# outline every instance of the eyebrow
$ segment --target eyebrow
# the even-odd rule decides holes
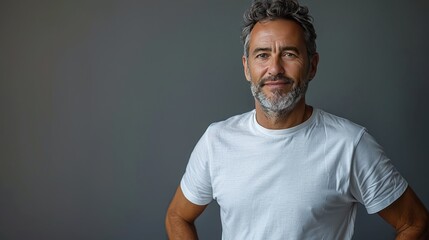
[[[299,54],[300,53],[297,47],[290,46],[280,47],[280,52],[287,51],[294,51]],[[268,47],[258,47],[260,48],[255,48],[252,53],[253,55],[259,52],[273,51],[272,50],[272,48]]]

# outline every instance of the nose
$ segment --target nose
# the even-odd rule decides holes
[[[282,65],[283,63],[281,58],[277,57],[276,57],[271,58],[271,59],[269,67],[268,72],[269,75],[274,76],[281,74],[283,75],[285,72],[284,66]]]

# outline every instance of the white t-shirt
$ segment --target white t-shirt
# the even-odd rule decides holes
[[[264,128],[257,123],[254,110],[211,125],[206,131],[195,147],[181,182],[181,188],[186,198],[194,204],[205,205],[215,199],[220,206],[222,227],[222,239],[228,240],[251,239],[351,239],[354,230],[357,202],[362,203],[370,214],[378,212],[392,203],[406,190],[407,183],[395,169],[380,147],[363,127],[318,109],[314,109],[311,118],[296,127],[280,130],[272,130]]]

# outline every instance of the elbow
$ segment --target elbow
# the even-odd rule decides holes
[[[408,239],[425,240],[429,240],[429,214],[426,210],[425,214],[421,214],[419,218],[414,220],[411,224],[407,224],[398,229],[398,234],[396,239]]]
[[[165,218],[165,227],[168,234],[171,231],[172,227],[173,226],[175,221],[177,221],[178,217],[178,215],[174,213],[175,212],[170,209],[172,208],[168,208]]]
[[[425,214],[423,214],[421,218],[416,225],[420,228],[421,235],[422,236],[418,239],[427,240],[429,239],[429,213],[426,209]]]
[[[422,235],[421,239],[428,240],[429,238],[429,214],[426,210],[425,218],[421,221],[422,231]]]
[[[165,219],[165,225],[168,238],[169,239],[198,239],[198,238],[195,226],[193,222],[189,222],[184,219],[178,214],[174,211],[172,210],[168,210]]]

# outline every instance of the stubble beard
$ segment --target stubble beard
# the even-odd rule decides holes
[[[293,85],[291,90],[286,93],[279,89],[272,92],[271,93],[272,96],[268,96],[263,92],[262,88],[265,82],[269,80],[275,80],[272,78],[266,78],[255,84],[251,80],[251,89],[252,93],[255,98],[260,104],[265,113],[268,117],[277,118],[288,115],[294,108],[299,101],[304,97],[307,90],[308,85],[308,81],[304,81],[301,85]],[[283,76],[279,77],[275,77],[276,80],[280,80],[288,82],[292,84],[295,82],[290,79]]]

